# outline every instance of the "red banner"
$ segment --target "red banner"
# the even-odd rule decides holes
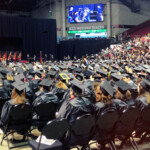
[[[22,57],[22,53],[20,51],[17,61],[20,61]]]
[[[3,61],[6,61],[7,57],[7,52],[5,52],[3,56]]]
[[[10,61],[12,56],[12,52],[10,52],[8,57],[8,61]]]
[[[17,52],[15,52],[13,58],[14,62],[16,62],[17,56]]]
[[[40,61],[42,64],[42,51],[40,51]]]

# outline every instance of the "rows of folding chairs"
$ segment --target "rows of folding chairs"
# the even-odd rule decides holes
[[[138,150],[138,145],[134,139],[133,134],[136,131],[137,125],[138,127],[138,133],[142,140],[150,133],[150,121],[149,117],[150,111],[150,104],[140,112],[136,107],[132,107],[123,113],[118,115],[118,112],[111,112],[101,115],[96,118],[95,116],[88,114],[79,117],[70,125],[66,119],[61,118],[53,119],[47,122],[43,126],[39,141],[38,142],[34,140],[29,140],[29,144],[32,148],[32,150],[68,150],[75,147],[79,149],[79,146],[83,150],[90,149],[89,141],[93,140],[97,141],[100,145],[100,149],[105,149],[107,144],[111,150],[117,150],[115,140],[117,137],[121,141],[120,148],[128,141],[130,142],[133,149]],[[32,122],[32,109],[30,105],[26,104],[22,104],[18,105],[15,105],[11,110],[9,122],[4,126],[2,128],[4,135],[2,141],[6,138],[7,140],[9,150],[15,147],[9,147],[8,135],[13,131],[22,134],[24,138],[29,136],[31,130]],[[45,144],[41,141],[44,135],[48,139],[53,139],[53,142],[50,144]],[[138,121],[143,123],[139,125],[138,125]]]
[[[8,149],[12,149],[18,147],[27,145],[29,144],[25,144],[23,145],[10,147],[10,144],[8,138],[9,135],[14,135],[14,133],[18,133],[24,136],[23,137],[23,142],[26,138],[26,136],[28,140],[30,135],[31,137],[31,132],[32,130],[37,128],[40,130],[44,129],[43,128],[47,123],[49,121],[55,118],[55,107],[54,103],[50,102],[46,102],[44,103],[40,103],[35,106],[37,107],[32,107],[30,104],[26,103],[25,104],[13,105],[10,111],[9,119],[8,122],[1,126],[2,132],[3,130],[3,135],[1,143],[1,145],[3,144],[3,140],[5,139],[7,140],[8,148]]]

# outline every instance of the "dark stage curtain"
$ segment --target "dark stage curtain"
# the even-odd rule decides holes
[[[71,55],[69,56],[73,59],[74,56],[78,57],[76,58],[81,58],[83,56],[87,54],[94,54],[99,53],[102,49],[106,49],[105,48],[110,46],[110,40],[108,39],[97,39],[99,40],[91,39],[84,39],[80,40],[61,41],[60,43],[60,47],[58,51],[60,52],[57,52],[61,55],[59,55],[59,59],[63,59],[65,55],[66,56]]]
[[[0,39],[7,38],[15,39],[17,38],[22,41],[19,43],[23,43],[22,44],[20,49],[20,45],[17,47],[15,42],[15,46],[9,46],[13,49],[9,49],[8,51],[22,51],[23,53],[23,57],[26,58],[26,55],[29,54],[31,58],[35,54],[38,58],[41,50],[43,52],[43,56],[45,54],[52,54],[56,57],[57,56],[56,41],[56,20],[50,19],[40,19],[24,18],[16,17],[4,16],[0,16]],[[6,50],[6,48],[4,48],[4,46],[0,46],[0,51]]]

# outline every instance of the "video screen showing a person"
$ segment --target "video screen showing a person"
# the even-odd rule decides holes
[[[89,22],[93,22],[102,21],[104,20],[103,15],[103,4],[91,4],[87,5],[81,5],[71,6],[69,7],[68,18],[68,22],[71,23],[76,23]]]

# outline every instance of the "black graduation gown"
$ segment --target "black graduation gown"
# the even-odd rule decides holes
[[[12,102],[14,101],[12,100],[8,101],[6,101],[2,109],[1,117],[1,121],[0,124],[3,125],[7,124],[9,117],[10,111],[13,106]]]
[[[62,100],[61,99],[62,102],[65,101],[65,100],[70,98],[70,89],[68,89],[64,94]]]
[[[89,100],[83,97],[76,97],[76,98],[65,100],[67,101],[64,101],[58,113],[58,116],[56,117],[61,117],[66,119],[68,120],[70,124],[76,120],[76,118],[82,115],[89,113],[95,115],[97,115],[97,113],[99,110],[99,109],[96,105],[92,104]]]
[[[119,114],[121,114],[125,112],[127,110],[128,110],[129,107],[127,103],[119,99],[113,99],[112,98],[111,103],[116,109]]]
[[[26,82],[27,86],[25,90],[26,92],[26,97],[29,101],[31,105],[33,101],[33,99],[34,93],[31,86],[30,87],[30,83],[27,82],[27,84]]]
[[[32,80],[32,88],[34,92],[38,91],[38,88],[39,82],[42,80],[38,79],[34,79],[36,80]]]
[[[55,87],[54,89],[53,87],[52,93],[57,96],[59,101],[61,101],[63,98],[63,96],[65,93],[67,91],[60,88]]]
[[[96,103],[96,97],[94,89],[91,93],[91,96],[89,100],[93,103]]]
[[[148,105],[147,101],[145,96],[140,96],[142,97],[138,97],[135,101],[136,101],[136,105],[141,112],[145,107],[146,106]]]
[[[38,97],[44,94],[44,92],[42,91],[38,91],[34,94],[33,99],[33,101]]]
[[[10,95],[9,91],[4,88],[5,87],[0,87],[0,115],[3,107],[3,106],[8,99],[10,99]]]
[[[35,107],[38,105],[36,104],[43,103],[50,101],[56,104],[58,103],[58,99],[56,95],[49,93],[45,93],[41,92],[44,94],[39,95],[33,102],[32,104],[34,108]]]
[[[9,117],[11,109],[15,104],[13,104],[14,99],[12,99],[10,100],[5,102],[5,103],[2,109],[1,117],[0,124],[1,126],[7,124],[9,120]]]
[[[116,112],[117,110],[116,104],[115,106],[112,102],[112,104],[105,104],[102,102],[98,102],[97,101],[96,106],[100,108],[97,114],[97,120],[98,118],[98,117],[112,112]],[[92,135],[94,135],[93,138],[94,139],[98,141],[101,139],[104,139],[108,137],[108,134],[110,134],[109,131],[105,130],[100,130],[98,126],[96,126],[95,133]]]
[[[58,99],[56,95],[49,93],[45,93],[39,96],[34,100],[32,104],[33,108],[34,109],[37,105],[46,103],[47,102],[53,102],[54,103],[53,112],[51,114],[51,118],[54,119],[55,118],[56,108],[58,103]],[[34,113],[33,115],[33,119],[42,119],[44,118],[40,118],[37,114]]]
[[[6,90],[10,93],[11,93],[13,89],[13,85],[12,87],[11,83],[12,85],[13,81],[4,80],[4,86]]]
[[[100,109],[97,115],[99,116],[102,115],[112,112],[118,111],[117,108],[118,110],[117,106],[118,107],[117,105],[113,103],[109,104],[105,104],[101,102],[97,102],[96,105],[96,106],[100,108]]]
[[[140,135],[141,134],[143,129],[145,128],[149,129],[149,124],[148,124],[145,122],[143,122],[142,118],[139,117],[136,124],[136,135]],[[138,97],[136,100],[136,105],[140,112],[148,105],[147,101],[145,96],[140,96],[142,97]]]
[[[132,99],[125,101],[129,107],[136,107],[136,103],[135,99]]]
[[[57,112],[59,110],[61,106],[64,101],[69,99],[70,97],[70,89],[68,89],[63,95],[63,97],[60,101],[59,99],[59,104],[57,106]]]
[[[4,88],[6,87],[0,87],[0,100],[6,99],[4,100],[9,99],[10,99],[10,94],[7,90],[7,89]]]
[[[119,99],[115,99],[111,101],[113,102],[112,103],[116,108],[117,110],[120,115],[120,116],[128,110],[129,108],[134,107],[135,107],[134,103],[131,99],[131,101],[123,101]],[[129,129],[128,126],[127,126],[123,123],[121,122],[123,121],[118,120],[116,124],[114,129],[114,133],[118,135],[123,135],[121,134],[125,132],[123,131],[127,131],[127,133]]]

